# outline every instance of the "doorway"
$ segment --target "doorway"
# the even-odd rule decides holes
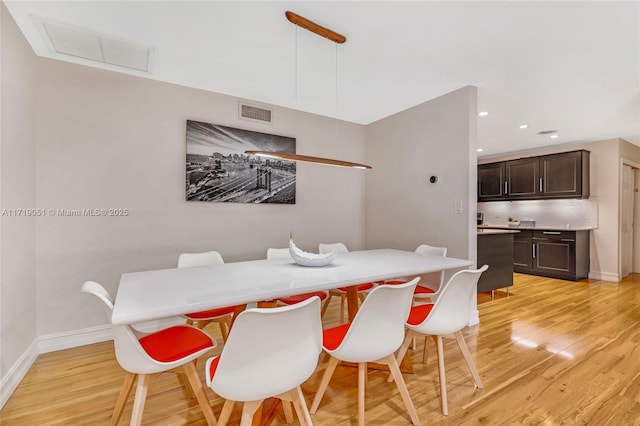
[[[620,210],[620,279],[634,272],[640,272],[640,231],[639,227],[633,225],[640,222],[640,198],[637,191],[640,186],[638,168],[635,164],[628,164],[625,160],[622,165],[621,193]]]

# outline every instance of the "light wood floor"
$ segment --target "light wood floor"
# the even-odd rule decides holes
[[[475,389],[454,341],[445,342],[445,354],[450,415],[441,416],[434,343],[430,341],[430,358],[427,367],[421,363],[422,341],[412,356],[416,374],[404,374],[422,424],[451,425],[640,425],[640,274],[635,274],[618,284],[596,281],[571,282],[516,274],[516,283],[508,297],[501,291],[493,301],[486,295],[479,296],[480,326],[467,328],[464,333],[484,384],[485,389]],[[21,425],[102,425],[107,424],[124,376],[114,357],[112,342],[41,355],[0,414],[2,426]],[[166,374],[153,384],[145,409],[143,423],[149,425],[205,425],[196,403],[186,399],[174,375]],[[311,417],[316,425],[355,425],[357,408],[357,368],[339,366],[317,414]],[[409,425],[410,421],[395,386],[385,382],[386,374],[380,371],[369,370],[366,415],[367,425]],[[321,364],[316,373],[302,386],[309,405],[319,383],[325,364]],[[279,405],[268,424],[275,425],[285,424]],[[328,312],[327,325],[337,324],[338,302]],[[220,412],[222,401],[208,390],[216,415]],[[120,424],[127,424],[131,412],[132,394]],[[239,423],[237,410],[232,418],[233,424]],[[216,335],[218,328],[214,325],[207,329]],[[203,370],[204,358],[198,367]]]

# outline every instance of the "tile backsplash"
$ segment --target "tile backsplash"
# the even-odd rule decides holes
[[[478,203],[477,211],[484,214],[484,223],[492,225],[507,225],[509,217],[519,220],[535,220],[537,227],[545,226],[552,227],[590,227],[597,228],[598,222],[598,208],[596,199],[593,197],[589,199],[538,200],[483,202]]]

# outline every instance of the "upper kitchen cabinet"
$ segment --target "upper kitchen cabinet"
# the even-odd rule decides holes
[[[589,179],[589,151],[583,150],[543,156],[539,157],[540,173],[540,186],[541,194],[546,198],[588,198],[590,194]]]
[[[478,165],[478,201],[521,200],[563,198],[589,198],[589,151],[581,150],[569,152]]]
[[[539,196],[539,162],[537,157],[507,161],[505,162],[506,178],[506,195],[507,199],[531,199]]]
[[[494,163],[478,165],[478,201],[504,200],[505,194],[505,166],[503,162],[498,163]]]

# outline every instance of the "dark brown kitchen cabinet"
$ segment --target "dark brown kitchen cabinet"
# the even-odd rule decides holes
[[[532,231],[528,230],[522,230],[514,236],[513,259],[513,268],[515,272],[528,273],[532,273],[533,263]]]
[[[499,200],[504,199],[505,194],[504,190],[506,186],[505,181],[505,167],[504,162],[497,163],[483,164],[478,166],[478,200],[480,201]]]
[[[537,157],[515,160],[505,161],[506,179],[506,197],[509,199],[530,199],[539,196],[539,162]]]
[[[539,157],[540,175],[540,190],[543,197],[548,198],[588,198],[590,194],[589,179],[589,151],[574,151],[558,154],[548,155]]]
[[[532,274],[571,280],[580,280],[588,277],[589,269],[589,231],[524,230],[514,236],[514,254],[513,263],[515,272]]]
[[[581,150],[568,152],[478,165],[478,201],[515,200],[547,199],[562,198],[588,198],[590,194],[589,179],[589,151]]]

